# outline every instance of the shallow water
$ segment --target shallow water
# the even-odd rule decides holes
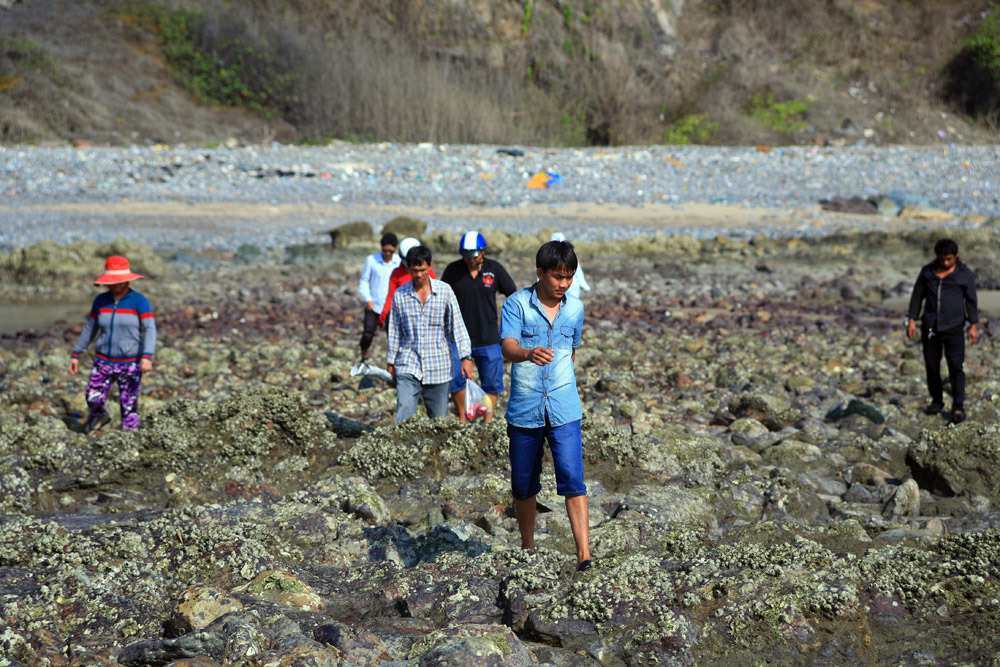
[[[79,302],[58,302],[56,303],[17,304],[0,304],[0,334],[15,334],[24,330],[44,331],[61,320],[68,325],[83,324],[87,308],[86,304]]]

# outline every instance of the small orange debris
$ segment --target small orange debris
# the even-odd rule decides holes
[[[756,152],[766,153],[771,151],[771,147],[762,145],[758,145],[756,148]]]
[[[545,189],[551,177],[543,171],[536,174],[527,182],[527,187],[531,189]]]
[[[682,163],[676,159],[670,156],[667,156],[666,159],[672,164],[677,167],[681,167]]]

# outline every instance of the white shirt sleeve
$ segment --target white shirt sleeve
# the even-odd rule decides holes
[[[574,276],[574,282],[578,284],[581,290],[589,292],[591,291],[591,287],[586,280],[582,266],[578,266]]]
[[[374,269],[374,263],[372,257],[370,256],[366,258],[363,270],[359,282],[359,291],[364,302],[366,303],[373,300],[370,287],[370,283]]]

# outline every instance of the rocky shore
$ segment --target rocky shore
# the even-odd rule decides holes
[[[969,421],[956,427],[919,411],[925,399],[920,347],[903,336],[902,311],[890,305],[905,296],[938,231],[751,240],[678,237],[580,243],[581,262],[593,287],[576,368],[585,411],[583,433],[595,569],[575,574],[571,533],[547,466],[536,552],[520,550],[508,484],[504,422],[464,426],[453,420],[392,423],[393,390],[349,377],[361,324],[356,285],[363,249],[301,246],[197,252],[139,246],[129,242],[34,246],[0,256],[6,299],[77,298],[84,313],[95,256],[124,251],[152,278],[141,284],[157,312],[161,348],[143,386],[140,431],[79,434],[84,381],[64,371],[78,322],[2,338],[0,370],[0,665],[468,665],[993,664],[1000,632],[1000,443],[997,321],[985,313],[981,340],[967,355]],[[997,237],[987,228],[952,231],[985,291],[998,288]],[[497,250],[519,286],[526,284],[540,235],[504,237]],[[447,257],[456,241],[441,229],[430,236]]]

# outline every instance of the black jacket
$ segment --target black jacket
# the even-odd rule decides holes
[[[936,259],[923,267],[915,283],[911,296],[908,314],[909,318],[916,320],[920,314],[923,305],[922,321],[924,326],[942,333],[963,328],[966,320],[974,324],[979,320],[974,273],[963,263],[959,260],[953,272],[940,279],[934,272],[937,265]]]

